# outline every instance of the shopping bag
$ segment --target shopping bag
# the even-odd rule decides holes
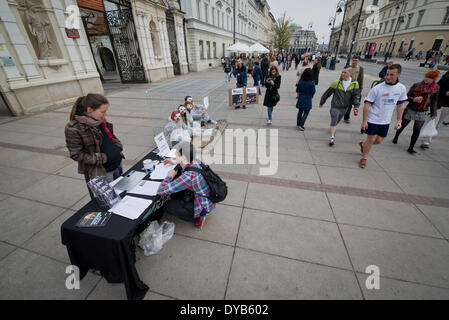
[[[421,131],[420,134],[420,138],[425,137],[433,137],[439,134],[436,128],[436,121],[434,120],[430,120]]]

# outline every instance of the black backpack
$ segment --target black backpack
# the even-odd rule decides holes
[[[210,200],[214,203],[219,203],[225,200],[228,192],[226,183],[215,173],[212,170],[208,165],[201,163],[202,170],[194,167],[188,167],[185,171],[192,171],[200,173],[204,178],[210,190],[210,194],[208,198]]]

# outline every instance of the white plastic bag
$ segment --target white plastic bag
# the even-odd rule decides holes
[[[175,224],[167,221],[162,223],[160,226],[157,221],[153,221],[140,235],[139,245],[144,251],[145,256],[153,255],[157,253],[162,249],[163,245],[171,239],[174,233]]]
[[[436,129],[436,121],[434,120],[430,120],[421,131],[420,134],[420,138],[425,137],[433,137],[437,135],[438,135],[438,131]]]

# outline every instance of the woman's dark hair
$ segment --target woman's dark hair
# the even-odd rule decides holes
[[[272,74],[272,70],[275,70],[276,71],[276,75],[274,76],[278,77],[280,75],[279,72],[278,68],[274,65],[270,67],[269,71],[269,75],[271,78]]]
[[[313,73],[311,68],[306,68],[301,75],[300,81],[301,80],[306,82],[308,81],[312,81],[314,80]]]
[[[82,116],[86,115],[87,109],[89,106],[92,110],[96,110],[99,109],[102,105],[107,104],[109,104],[107,98],[100,94],[90,93],[87,96],[79,97],[74,104],[70,115],[70,121],[74,120],[76,115],[81,116]]]
[[[255,65],[258,66],[259,64],[258,60],[257,62],[256,60]]]

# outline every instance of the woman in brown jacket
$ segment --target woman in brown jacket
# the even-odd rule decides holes
[[[112,124],[106,121],[106,113],[109,106],[109,102],[104,96],[97,94],[88,94],[87,96],[78,98],[73,107],[70,117],[70,121],[65,128],[65,134],[67,147],[70,153],[70,157],[78,163],[78,173],[84,174],[86,182],[98,176],[105,178],[108,182],[112,182],[122,174],[122,169],[123,147],[120,141],[113,133],[113,128]],[[93,196],[89,189],[91,197]]]
[[[414,147],[419,137],[422,128],[427,118],[429,111],[432,119],[435,119],[437,115],[437,108],[439,87],[436,82],[439,75],[439,70],[433,70],[426,73],[423,80],[419,83],[414,84],[410,89],[407,95],[409,103],[408,104],[402,118],[402,127],[397,131],[392,143],[397,144],[399,136],[405,128],[411,121],[415,121],[412,135],[409,147],[407,151],[411,154],[416,154]]]

